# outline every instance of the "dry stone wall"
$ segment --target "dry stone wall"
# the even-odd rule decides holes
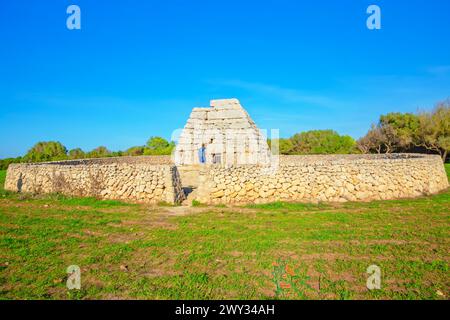
[[[108,158],[32,164],[11,164],[8,169],[4,188],[11,191],[31,193],[59,193],[74,196],[89,196],[104,199],[113,199],[136,202],[151,203],[165,202],[174,204],[181,202],[184,198],[179,175],[176,167],[166,163],[170,163],[170,157],[132,157],[128,158]]]
[[[331,202],[362,201],[407,198],[436,193],[448,187],[448,180],[440,157],[432,155],[413,155],[400,154],[396,155],[304,156],[281,156],[278,169],[270,173],[262,167],[253,166],[223,167],[211,167],[198,193],[199,201],[212,204],[263,203],[281,200],[303,202]]]
[[[362,201],[407,198],[436,193],[449,187],[444,167],[439,156],[427,155],[396,154],[390,155],[280,156],[278,168],[271,170],[266,166],[242,165],[229,167],[217,165],[194,166],[190,170],[198,170],[196,177],[197,188],[195,197],[199,202],[210,204],[230,204],[265,203],[279,200],[297,202],[329,202]],[[41,193],[59,193],[75,196],[91,196],[103,199],[115,199],[133,202],[153,203],[164,202],[175,204],[182,202],[185,198],[182,186],[187,186],[190,181],[182,181],[177,167],[173,165],[169,156],[107,158],[31,164],[11,164],[8,168],[5,185],[5,189],[18,192]],[[182,172],[186,167],[179,167]]]

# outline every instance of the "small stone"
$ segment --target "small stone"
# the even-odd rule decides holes
[[[220,190],[216,192],[211,195],[215,198],[220,198],[224,196],[225,194],[226,193],[222,190]]]
[[[442,291],[438,290],[437,289],[436,294],[441,297],[445,297],[444,293]]]

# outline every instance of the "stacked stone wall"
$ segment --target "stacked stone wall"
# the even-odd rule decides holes
[[[8,167],[5,185],[6,190],[29,193],[59,193],[72,196],[81,196],[96,197],[102,199],[115,199],[133,202],[152,203],[164,202],[171,203],[180,203],[184,198],[180,178],[176,167],[166,163],[170,163],[170,157],[126,157],[122,158],[112,158],[80,160],[31,164],[12,164]]]
[[[208,204],[231,204],[266,203],[275,201],[310,202],[334,202],[382,200],[414,197],[437,193],[448,187],[448,180],[440,157],[433,155],[404,154],[392,155],[354,155],[280,156],[278,166],[274,168],[257,165],[224,166],[216,165],[198,166],[199,174],[196,196],[198,201]],[[185,197],[182,187],[189,181],[182,182],[177,167],[173,165],[170,156],[144,156],[79,160],[30,164],[11,164],[8,169],[5,184],[5,189],[17,192],[36,193],[59,193],[74,196],[86,196],[104,199],[115,199],[133,202],[152,203],[166,202],[175,204],[183,201]]]
[[[303,156],[281,156],[278,169],[271,173],[267,168],[255,166],[219,167],[211,167],[199,192],[199,201],[212,204],[266,203],[280,200],[302,202],[336,202],[381,200],[414,197],[436,193],[448,187],[448,182],[444,167],[439,156],[429,155],[417,155],[398,154],[394,155],[361,155]]]

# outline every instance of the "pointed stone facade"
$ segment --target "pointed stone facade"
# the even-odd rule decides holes
[[[254,164],[266,165],[270,163],[270,152],[265,135],[261,132],[237,99],[225,99],[223,100],[214,100],[210,101],[210,107],[206,108],[194,108],[179,138],[175,153],[175,163],[178,165],[191,165],[199,163],[199,149],[204,145],[206,149],[206,164],[219,164],[227,166],[235,165]]]

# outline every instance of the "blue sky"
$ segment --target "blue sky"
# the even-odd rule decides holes
[[[170,1],[106,0],[37,1],[9,0],[0,4],[0,158],[22,155],[37,141],[59,140],[68,148],[80,147],[87,151],[102,144],[115,151],[144,143],[152,134],[169,138],[174,129],[183,127],[191,109],[196,106],[207,106],[210,99],[237,97],[259,126],[266,129],[279,128],[281,136],[287,137],[296,132],[313,129],[331,129],[358,138],[385,112],[411,112],[432,107],[437,102],[450,97],[450,0],[400,0],[390,1],[372,0],[258,1],[174,0]],[[380,5],[382,12],[382,30],[371,31],[366,28],[366,8],[371,4]],[[82,30],[66,29],[66,7],[71,4],[80,5],[82,17]]]

